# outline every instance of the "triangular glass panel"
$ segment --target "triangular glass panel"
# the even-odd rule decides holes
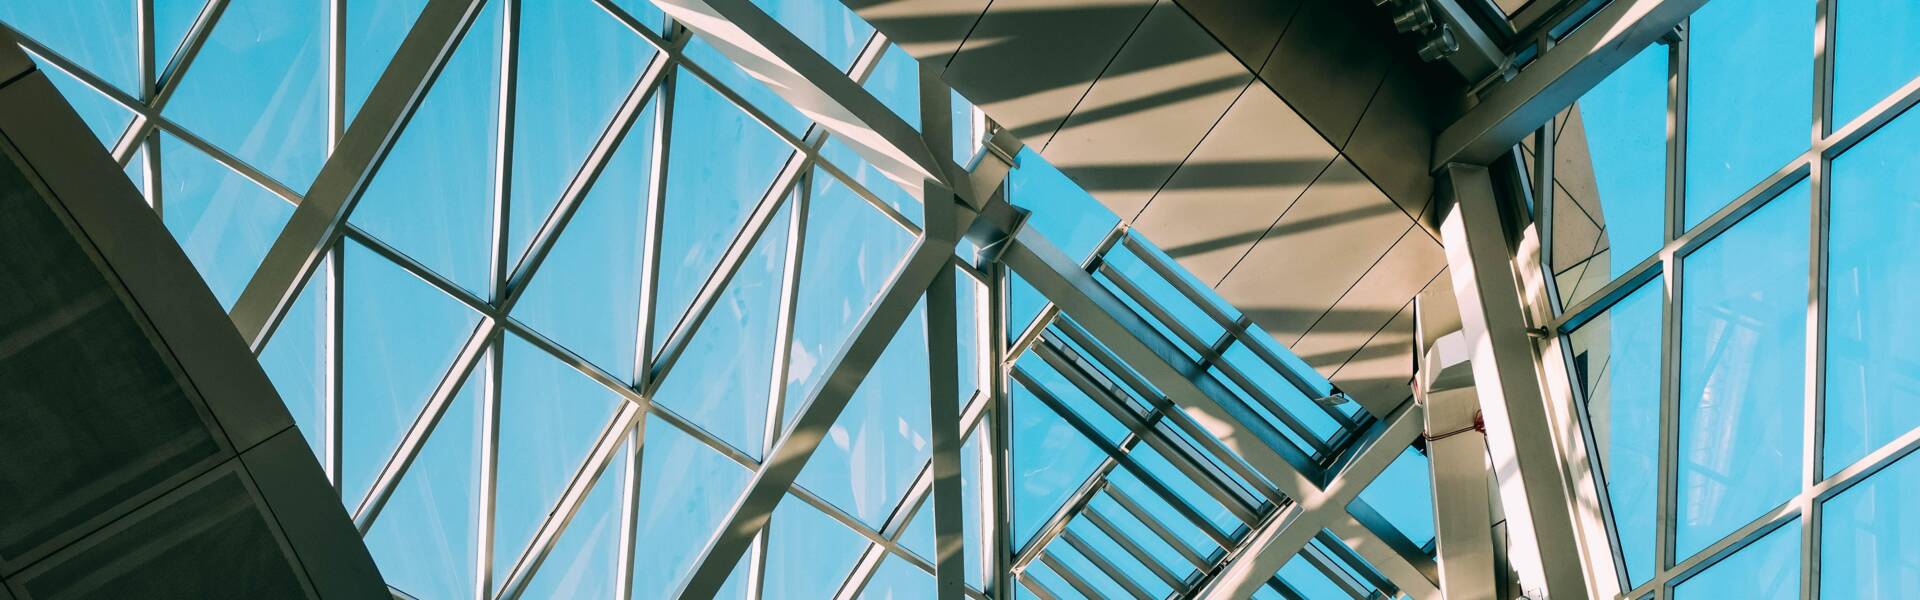
[[[573,476],[584,463],[600,434],[604,431],[623,398],[516,335],[506,335],[500,403],[499,457],[494,514],[493,580],[499,584],[529,544],[544,518],[551,512]]]
[[[628,133],[558,239],[514,309],[514,317],[611,373],[630,378],[633,374],[638,327],[648,193],[651,173],[653,108],[649,107]]]
[[[358,244],[348,242],[344,254],[342,358],[342,488],[349,505],[362,498],[457,357],[462,344],[473,332],[480,316],[393,263]]]
[[[831,176],[816,172],[812,180],[809,212],[793,332],[788,361],[783,421],[790,422],[800,406],[806,403],[818,385],[832,359],[838,354],[856,325],[901,263],[915,239]]]
[[[175,122],[293,189],[305,189],[313,180],[327,154],[326,29],[326,4],[309,0],[235,0],[226,7],[164,111]]]
[[[922,226],[924,213],[920,203],[908,189],[875,167],[838,137],[829,137],[822,148],[822,156],[830,163],[848,173],[850,177],[862,187],[887,204],[905,220],[917,226]],[[830,177],[823,171],[817,173],[817,177]],[[849,196],[856,193],[848,189]]]
[[[133,119],[133,113],[117,102],[65,72],[41,60],[40,69],[93,133],[102,145],[110,148],[122,136]]]
[[[1018,384],[1011,387],[1012,411],[1011,467],[1014,484],[1010,491],[1013,508],[1014,541],[1017,546],[1024,544],[1107,456],[1103,452],[1042,401]]]
[[[500,3],[490,3],[481,13],[402,131],[350,214],[348,221],[469,291],[484,296],[490,291],[494,183],[496,176],[497,108],[499,100]]]
[[[775,126],[796,136],[804,135],[811,121],[795,107],[783,99],[771,88],[748,73],[739,65],[728,58],[702,36],[695,35],[686,43],[685,50],[687,58],[718,80],[721,85],[744,98],[748,104],[760,110]],[[692,79],[694,75],[686,73],[683,80]]]
[[[346,2],[345,11],[344,122],[350,123],[425,6],[428,0],[383,0],[376,2]]]
[[[908,522],[906,528],[897,539],[907,549],[930,561],[935,560],[935,543],[936,537],[933,513],[934,500],[929,491],[929,497],[924,500]]]
[[[657,34],[665,29],[666,18],[659,8],[649,0],[613,0],[612,5],[646,29]]]
[[[933,575],[898,557],[889,556],[882,559],[882,563],[878,566],[858,598],[865,600],[904,600],[928,598],[936,596],[936,582]]]
[[[619,552],[626,468],[631,451],[624,442],[615,452],[586,496],[520,597],[527,598],[610,598],[614,596],[620,571]]]
[[[707,541],[724,520],[732,503],[744,490],[751,473],[659,417],[647,417],[642,446],[641,480],[633,553],[632,599],[665,598],[680,586]]]
[[[920,113],[919,72],[920,64],[897,45],[889,45],[863,86],[898,116],[916,129],[921,129]]]
[[[153,0],[155,32],[154,49],[157,69],[164,70],[172,60],[192,25],[205,6],[207,0]]]
[[[326,457],[328,412],[326,397],[328,367],[330,363],[327,340],[329,330],[327,276],[331,268],[330,259],[322,261],[276,328],[259,357],[259,361],[316,456]],[[328,462],[322,457],[321,464]]]
[[[699,79],[683,72],[675,80],[672,116],[673,139],[669,152],[658,280],[654,313],[653,346],[658,349],[681,318],[756,204],[764,197],[784,161],[794,150],[735,107]]]
[[[866,545],[866,540],[845,526],[794,496],[788,494],[775,509],[768,527],[769,532],[765,563],[764,593],[775,597],[794,598],[831,598],[846,578]]]
[[[161,136],[163,220],[223,307],[231,307],[255,272],[266,252],[293,212],[293,205],[250,181],[199,150],[171,136]]]
[[[11,28],[69,59],[81,68],[91,72],[125,92],[136,94],[140,91],[135,31],[134,3],[126,0],[15,1],[0,3],[0,19]]]
[[[924,308],[916,308],[876,361],[796,482],[878,530],[932,454],[930,435],[929,374]]]
[[[760,456],[765,434],[764,428],[773,369],[772,362],[791,207],[782,207],[752,251],[745,258],[728,289],[719,296],[704,323],[667,372],[653,399],[673,410],[729,444],[753,456]]]
[[[509,265],[516,264],[619,107],[655,51],[652,46],[610,16],[591,0],[530,0],[522,3],[520,14],[516,93],[508,231]]]
[[[480,439],[484,403],[482,373],[472,374],[453,398],[364,539],[388,585],[417,598],[465,598],[474,596],[479,493]]]

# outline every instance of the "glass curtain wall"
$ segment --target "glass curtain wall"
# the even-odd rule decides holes
[[[486,0],[368,178],[334,243],[264,344],[259,356],[393,588],[418,598],[659,598],[678,590],[720,524],[922,234],[919,201],[709,44],[640,0]],[[955,262],[966,594],[973,597],[1163,597],[1193,591],[1255,527],[1288,502],[1262,475],[1172,404],[1121,358],[990,256],[965,246]],[[350,126],[428,0],[92,0],[0,3],[0,14],[160,215],[223,305],[231,308]],[[921,298],[723,589],[727,597],[927,597],[933,582],[929,324]],[[1330,384],[1030,151],[1021,153],[1004,192],[1039,232],[1080,260],[1088,274],[1323,469],[1351,448],[1377,417],[1335,398]],[[920,66],[835,0],[754,0],[757,5],[907,122],[921,127]],[[1340,538],[1323,530],[1265,584],[1262,598],[1373,598],[1397,589]],[[1401,457],[1347,509],[1379,517],[1378,535],[1431,561],[1433,528],[1427,468],[1420,449],[1392,449]],[[971,162],[991,124],[951,93],[953,160]],[[1015,589],[993,589],[1005,572]]]
[[[1536,189],[1549,284],[1568,369],[1594,447],[1626,597],[1885,598],[1920,595],[1920,539],[1912,506],[1920,440],[1920,355],[1909,342],[1920,330],[1911,307],[1920,290],[1920,254],[1911,249],[1920,228],[1920,117],[1912,114],[1920,89],[1920,5],[1896,0],[1713,0],[1667,38],[1632,58],[1534,137],[1522,154],[1548,189]]]

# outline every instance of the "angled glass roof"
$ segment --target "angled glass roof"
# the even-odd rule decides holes
[[[302,270],[255,347],[393,589],[414,597],[654,598],[711,591],[725,597],[930,597],[949,560],[967,597],[1170,597],[1205,588],[1232,555],[1282,552],[1259,598],[1375,598],[1430,587],[1434,529],[1425,455],[1410,437],[1382,437],[1405,413],[1369,414],[1031,151],[1021,149],[956,93],[927,97],[920,66],[835,0],[662,1],[673,10],[699,5],[726,15],[681,26],[650,2],[601,0],[352,2],[130,0],[126,2],[6,3],[0,13],[160,214],[223,305],[234,310],[277,264],[269,252],[323,203],[313,197],[385,114],[400,115],[376,159],[364,165],[318,260]],[[733,19],[762,12],[805,47],[774,45],[774,65],[744,59]],[[959,239],[940,227],[1001,203],[1018,217]],[[424,60],[425,89],[396,113],[382,94],[421,82],[382,78]],[[1262,532],[1297,520],[1305,532],[1270,547]],[[904,179],[900,155],[934,166],[924,183]],[[451,39],[420,39],[444,14],[457,16]],[[1330,493],[1352,463],[1385,464]],[[780,84],[780,73],[808,73],[818,90]],[[752,542],[730,554],[730,523]],[[901,122],[920,149],[900,146]]]

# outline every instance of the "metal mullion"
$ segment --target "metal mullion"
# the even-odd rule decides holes
[[[1349,565],[1368,565],[1367,560],[1345,544],[1339,537],[1323,529],[1313,537],[1321,543],[1319,545],[1309,544],[1302,550],[1324,556],[1326,561]],[[1375,575],[1372,571],[1362,571],[1360,574],[1361,580],[1354,585],[1366,585],[1385,589],[1395,586],[1394,582]],[[1343,577],[1350,579],[1355,575],[1342,569]]]
[[[157,77],[156,66],[154,10],[154,0],[134,0],[138,72],[140,79],[138,91],[142,100],[151,100],[156,92],[155,82]]]
[[[985,457],[982,505],[985,509],[982,539],[991,550],[983,559],[983,582],[989,595],[1000,600],[1011,598],[1015,593],[1014,554],[1017,549],[1011,523],[1011,502],[1013,477],[1010,461],[1012,427],[1007,339],[1004,332],[1007,318],[1010,270],[996,261],[985,266],[989,276],[984,279],[986,293],[980,309],[982,327],[976,332],[987,355],[987,371],[982,383],[989,396],[984,404],[991,411],[987,438],[981,447]]]
[[[478,600],[490,600],[493,591],[492,556],[494,541],[494,509],[497,502],[500,398],[503,369],[503,343],[496,335],[486,356],[481,425],[480,482],[477,490],[475,552],[473,599]]]
[[[135,116],[108,150],[114,161],[120,166],[125,167],[131,161],[133,156],[142,146],[144,141],[150,137],[155,128],[154,122],[135,111]]]
[[[763,431],[762,453],[769,452],[783,429],[788,370],[788,361],[795,322],[795,311],[798,305],[802,270],[804,261],[806,231],[811,202],[811,174],[803,171],[790,192],[794,199],[788,223],[786,257],[783,270],[773,343],[772,372],[768,382],[769,392]]]
[[[862,537],[872,544],[879,545],[890,553],[930,573],[934,571],[933,565],[924,558],[906,549],[898,542],[863,524],[855,517],[803,487],[794,484],[788,492],[792,497],[799,499],[819,510],[825,515]]]
[[[501,586],[498,597],[508,599],[519,597],[574,517],[594,487],[603,482],[602,477],[605,469],[629,436],[634,421],[640,417],[640,411],[633,405],[623,405],[597,438],[592,450],[579,466],[556,503],[514,564],[507,579]]]
[[[1368,593],[1362,583],[1355,579],[1346,571],[1333,563],[1334,559],[1326,554],[1317,546],[1313,544],[1307,544],[1297,556],[1307,561],[1307,563],[1323,574],[1330,581],[1357,600],[1368,598]]]
[[[1107,391],[1102,389],[1055,347],[1047,342],[1035,347],[1038,355],[1083,393],[1129,429],[1130,434],[1140,438],[1217,501],[1244,522],[1256,522],[1259,518],[1255,505],[1234,491],[1234,485],[1218,477],[1192,457],[1185,454],[1171,444],[1166,431],[1162,429],[1164,416],[1169,410],[1163,407],[1155,407],[1149,414],[1142,416],[1130,410]]]
[[[663,36],[655,32],[639,21],[623,8],[609,0],[591,0],[600,8],[631,31],[642,38],[661,52],[666,53],[677,54],[688,38],[686,29],[676,27],[677,31]]]
[[[144,148],[141,170],[144,181],[144,190],[151,207],[164,223],[165,212],[164,191],[164,179],[161,167],[161,154],[159,138],[149,134],[143,138],[141,144]]]
[[[342,499],[353,502],[353,522],[363,535],[367,533],[437,427],[452,402],[469,377],[475,365],[499,339],[497,321],[483,317],[460,347],[455,358],[403,435],[399,443],[380,469],[364,497]]]
[[[491,303],[504,303],[507,296],[509,277],[510,238],[509,233],[515,128],[514,116],[517,109],[518,53],[521,0],[498,0],[503,3],[499,66],[500,81],[495,118],[496,135],[494,151],[493,210],[489,288],[485,298]]]
[[[344,479],[341,467],[344,461],[343,441],[345,364],[345,253],[341,245],[336,244],[329,252],[327,275],[321,283],[325,285],[326,303],[324,348],[325,356],[324,394],[321,400],[326,411],[326,420],[320,433],[323,438],[325,471],[336,495],[343,495]]]
[[[1163,565],[1136,541],[1131,538],[1093,507],[1090,505],[1080,513],[1083,518],[1113,541],[1137,561],[1145,566],[1158,578],[1176,590],[1185,590],[1187,586],[1186,582]]]
[[[1108,441],[1093,426],[1016,367],[1013,372],[1016,379],[1025,385],[1027,390],[1098,448],[1105,452],[1114,465],[1105,467],[1104,472],[1096,469],[1096,474],[1102,478],[1115,467],[1124,468],[1151,491],[1223,547],[1232,547],[1232,537],[1218,530],[1214,524],[1166,484],[1127,455],[1144,437],[1136,433],[1129,433],[1119,445]],[[1077,493],[1078,504],[1083,505],[1100,483],[1090,478]],[[1079,508],[1069,503],[1072,508],[1057,516],[1060,529]],[[1029,546],[1034,547],[1044,546],[1045,531]]]
[[[1097,552],[1090,545],[1071,530],[1064,530],[1060,539],[1090,562],[1109,579],[1140,600],[1152,600],[1153,596],[1137,583],[1110,560]]]
[[[1828,263],[1827,251],[1831,210],[1831,159],[1824,153],[1817,153],[1810,158],[1808,179],[1810,187],[1809,282],[1807,294],[1805,402],[1803,420],[1803,475],[1800,488],[1806,490],[1821,482],[1825,459],[1826,351]],[[1810,142],[1814,148],[1821,145],[1831,124],[1833,86],[1834,80],[1835,0],[1818,0],[1816,4],[1815,65],[1815,91]],[[1799,509],[1802,516],[1800,531],[1800,584],[1802,598],[1815,598],[1819,596],[1821,574],[1822,502],[1802,492]]]
[[[656,55],[634,84],[613,117],[597,137],[585,160],[538,229],[530,239],[529,247],[509,273],[505,286],[505,296],[499,300],[502,310],[510,310],[521,296],[586,197],[648,105],[670,65],[665,56]]]
[[[834,600],[853,600],[861,595],[880,565],[887,557],[886,552],[877,544],[869,543],[857,560],[854,567],[843,581],[833,596]]]
[[[416,260],[349,223],[344,229],[342,240],[336,247],[347,241],[351,241],[396,265],[469,309],[489,317],[498,316],[498,311],[483,299],[443,276],[427,268]]]
[[[625,379],[608,372],[539,332],[510,317],[501,316],[497,319],[502,325],[502,329],[511,332],[524,341],[535,347],[616,395],[628,403],[638,405],[643,411],[651,406],[650,400],[625,385]]]
[[[657,323],[653,313],[657,302],[664,219],[666,215],[666,177],[669,161],[677,70],[669,69],[662,76],[656,96],[648,185],[645,193],[646,213],[643,234],[642,263],[636,333],[636,349],[630,379],[635,389],[645,393],[652,388],[651,367],[654,359],[653,336]]]
[[[1049,299],[1043,298],[1043,304],[1040,312],[1015,339],[1008,354],[1008,360],[1016,360],[1062,312],[1060,307]],[[1104,261],[1105,255],[1126,237],[1130,227],[1127,223],[1119,223],[1109,230],[1089,255],[1077,263],[1082,270],[1090,273],[1096,271]],[[1010,239],[1014,232],[1007,232]],[[1142,396],[1148,395],[1143,388]]]
[[[757,470],[761,464],[759,460],[726,442],[663,404],[653,403],[649,405],[649,414],[657,417],[706,446],[711,450],[749,471]]]
[[[298,206],[302,200],[301,194],[262,171],[207,141],[198,135],[155,113],[150,117],[158,130],[185,142],[235,173],[257,185],[292,205]]]
[[[345,116],[346,110],[345,85],[347,53],[346,42],[347,0],[326,0],[328,13],[327,32],[326,82],[327,88],[327,147],[329,153],[336,147],[346,128]]]
[[[1037,560],[1046,566],[1065,581],[1085,598],[1098,598],[1105,597],[1099,591],[1094,589],[1085,578],[1048,553],[1039,553]]]
[[[621,495],[619,530],[617,535],[616,566],[614,598],[631,599],[634,574],[634,553],[637,540],[642,486],[644,447],[648,412],[643,412],[635,417],[626,443],[627,453]]]
[[[1184,558],[1195,568],[1204,571],[1212,567],[1211,563],[1192,549],[1176,534],[1129,495],[1111,482],[1102,484],[1101,490],[1110,498],[1137,521],[1141,523]]]

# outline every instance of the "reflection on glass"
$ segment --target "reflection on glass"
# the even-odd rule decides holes
[[[477,324],[479,316],[390,262],[355,243],[347,243],[344,254],[342,357],[342,456],[341,475],[343,495],[351,505],[361,499],[454,360],[460,346]]]
[[[1727,598],[1758,600],[1786,600],[1799,598],[1800,522],[1795,520],[1768,533],[1762,537],[1674,587],[1673,596],[1676,600],[1703,600]]]
[[[1587,93],[1556,122],[1553,210],[1552,269],[1562,304],[1571,306],[1657,251],[1664,242],[1668,59],[1669,47],[1655,43],[1639,53]]]
[[[1683,259],[1681,330],[1677,557],[1684,559],[1796,494],[1800,489],[1802,455],[1808,258],[1808,189],[1802,181]]]
[[[651,105],[627,134],[565,228],[514,309],[514,317],[618,377],[633,378],[641,300],[646,211],[652,161],[653,109]]]
[[[904,258],[914,239],[897,227],[838,180],[818,170],[812,176],[806,233],[785,383],[784,421],[791,421],[801,406],[812,396],[834,357],[838,355],[855,327]]]
[[[171,136],[161,137],[164,222],[223,307],[230,308],[254,273],[276,237],[293,213],[293,206],[189,145]]]
[[[1835,40],[1833,129],[1837,129],[1920,74],[1920,5],[1908,0],[1841,0],[1835,3],[1836,23]]]
[[[658,281],[654,311],[654,346],[659,348],[683,314],[752,209],[766,193],[782,162],[793,150],[698,79],[683,73],[675,78],[672,123],[674,134],[668,153],[668,165]]]
[[[311,183],[327,153],[326,46],[326,4],[307,0],[234,0],[226,8],[165,109],[167,117],[293,189],[303,190]]]
[[[521,596],[525,598],[610,598],[614,596],[619,565],[619,548],[622,507],[621,500],[624,493],[626,465],[631,450],[623,443],[609,461],[555,543],[550,553],[535,572]]]
[[[768,528],[764,590],[775,595],[794,598],[831,598],[852,568],[866,544],[865,540],[851,530],[794,496],[788,494],[774,510]]]
[[[924,304],[913,311],[868,373],[798,479],[798,483],[878,530],[932,454],[930,435],[929,365]]]
[[[1920,598],[1920,520],[1913,512],[1914,498],[1920,497],[1920,460],[1910,455],[1827,501],[1821,514],[1821,598]]]
[[[655,49],[616,21],[591,0],[525,0],[520,9],[516,94],[508,232],[509,265],[516,263],[619,106],[633,86]]]
[[[417,262],[483,298],[491,293],[491,259],[499,88],[498,56],[501,51],[501,21],[498,4],[487,4],[400,133],[349,216],[349,221]]]
[[[476,546],[478,516],[481,414],[483,381],[475,376],[462,386],[364,538],[388,585],[419,598],[471,598],[475,592],[474,566],[479,555]]]
[[[1745,0],[1732,2],[1710,2],[1693,15],[1689,29],[1688,116],[1685,209],[1685,226],[1691,228],[1785,165],[1810,146],[1816,2],[1812,0]]]
[[[553,510],[572,476],[581,468],[590,450],[624,399],[515,335],[505,335],[499,405],[499,443],[494,512],[493,581],[500,584],[529,543],[546,515]]]
[[[1639,586],[1654,575],[1660,413],[1662,333],[1665,329],[1662,308],[1663,280],[1654,278],[1572,333],[1569,340],[1572,348],[1571,375],[1585,400],[1591,438],[1599,453],[1616,531],[1625,559],[1630,586]]]
[[[734,499],[744,490],[750,473],[667,422],[650,415],[645,425],[640,488],[634,548],[632,600],[668,597],[680,585],[709,538],[724,519]]]
[[[1915,315],[1914,302],[1920,295],[1920,257],[1911,250],[1920,227],[1920,196],[1912,192],[1920,182],[1920,115],[1901,116],[1832,162],[1826,330],[1826,404],[1824,474],[1831,474],[1920,424],[1920,353],[1913,341],[1920,338],[1920,315]]]

